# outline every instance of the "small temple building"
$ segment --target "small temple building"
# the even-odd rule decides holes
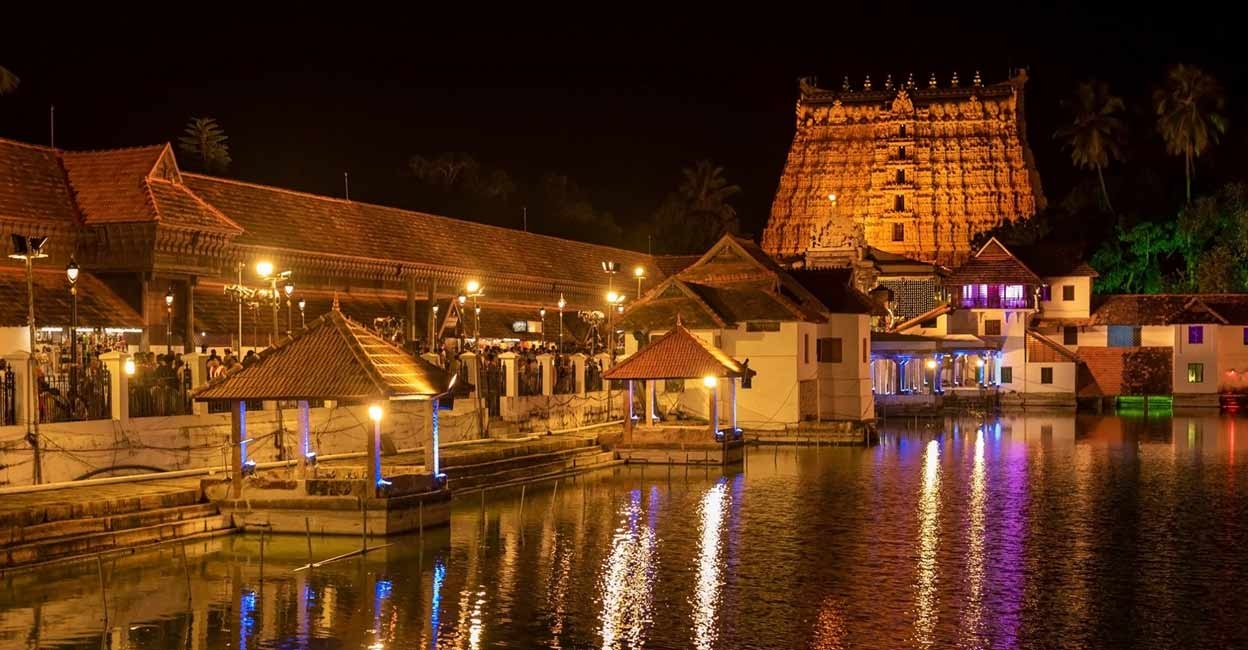
[[[956,267],[971,256],[973,237],[1006,221],[1029,218],[1046,205],[1035,162],[1026,140],[1024,102],[1025,70],[1004,82],[984,85],[978,72],[966,83],[954,78],[940,83],[934,74],[925,82],[910,78],[895,84],[891,76],[874,86],[869,76],[860,88],[851,88],[848,78],[839,90],[818,87],[811,78],[800,80],[795,133],[762,240],[763,249],[783,262],[804,256],[807,266],[834,266],[856,262],[866,246],[926,262]]]

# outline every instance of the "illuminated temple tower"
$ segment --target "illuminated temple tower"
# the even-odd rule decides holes
[[[1044,205],[1038,172],[1026,141],[1023,98],[1026,73],[1020,70],[1011,80],[984,86],[977,72],[971,84],[959,86],[956,73],[948,86],[939,86],[934,74],[923,88],[910,79],[895,87],[891,78],[873,90],[869,76],[861,89],[851,90],[847,79],[840,91],[820,89],[806,79],[801,80],[795,133],[762,240],[764,249],[781,260],[804,257],[808,266],[835,265],[860,256],[864,245],[916,259],[957,266],[970,255],[973,236],[1008,219],[1029,218]]]

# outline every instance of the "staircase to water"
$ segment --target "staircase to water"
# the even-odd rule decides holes
[[[0,573],[92,558],[98,555],[129,553],[163,543],[224,533],[232,529],[229,517],[221,514],[215,505],[205,502],[197,480],[191,481],[152,481],[84,487],[4,495],[0,508]]]

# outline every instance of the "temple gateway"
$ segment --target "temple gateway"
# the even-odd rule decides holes
[[[985,86],[977,72],[969,85],[960,85],[955,74],[949,85],[941,86],[933,74],[923,88],[915,84],[913,77],[895,86],[891,77],[874,89],[869,76],[861,89],[851,89],[847,78],[840,91],[819,88],[809,79],[801,79],[795,133],[762,240],[763,249],[780,260],[803,258],[807,266],[840,265],[858,257],[866,246],[914,259],[950,266],[959,265],[971,255],[971,239],[1009,219],[1029,218],[1045,206],[1038,173],[1025,136],[1024,101],[1025,71],[1019,70],[1012,79]]]

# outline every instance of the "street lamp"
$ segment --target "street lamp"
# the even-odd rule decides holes
[[[616,352],[616,346],[614,324],[614,317],[617,312],[622,313],[625,296],[610,290],[606,296],[608,304],[607,314],[608,316],[608,330],[610,350],[610,356],[612,363],[614,363]]]
[[[174,296],[173,287],[171,283],[164,298],[166,306],[167,314],[166,342],[167,344],[167,355],[171,355],[171,339],[172,317],[172,305],[174,301]]]
[[[33,294],[33,260],[48,257],[42,250],[48,238],[44,236],[30,236],[11,234],[13,249],[10,258],[24,260],[27,280],[28,300],[28,312],[27,319],[30,353],[27,363],[28,377],[34,379],[36,359],[35,352],[35,318]],[[31,398],[27,414],[27,440],[33,447],[33,482],[39,485],[42,481],[41,448],[39,439],[38,414],[38,394],[37,381],[28,381]]]
[[[633,274],[637,282],[637,298],[641,298],[642,286],[642,282],[646,277],[646,269],[642,266],[638,265],[633,270]]]
[[[305,298],[301,297],[297,304],[301,314],[301,329],[306,327],[305,314],[306,302]]]
[[[294,285],[291,279],[291,270],[276,271],[273,264],[268,261],[259,261],[255,267],[259,276],[269,284],[267,298],[271,300],[272,320],[272,330],[269,345],[271,346],[275,343],[278,336],[278,309],[281,299],[278,286],[279,281],[284,283],[283,290],[288,298],[294,292]]]
[[[540,343],[544,348],[544,325],[545,321],[546,311],[545,307],[539,308],[539,314],[541,322],[540,331]]]
[[[293,282],[288,279],[287,280],[283,288],[285,294],[288,319],[287,335],[289,335],[293,329],[293,323],[291,307],[292,307],[291,298],[295,288]]]
[[[474,305],[474,338],[479,344],[480,332],[480,315],[481,309],[478,303],[478,298],[484,295],[484,288],[478,280],[468,280],[465,286],[466,294],[459,295],[459,301],[461,306],[465,304],[467,298],[472,298]]]
[[[66,275],[70,286],[71,300],[72,304],[70,333],[71,349],[71,371],[70,386],[71,400],[78,394],[78,374],[77,370],[78,362],[78,343],[76,334],[78,314],[78,304],[76,283],[79,276],[80,268],[72,257],[66,268]]]

